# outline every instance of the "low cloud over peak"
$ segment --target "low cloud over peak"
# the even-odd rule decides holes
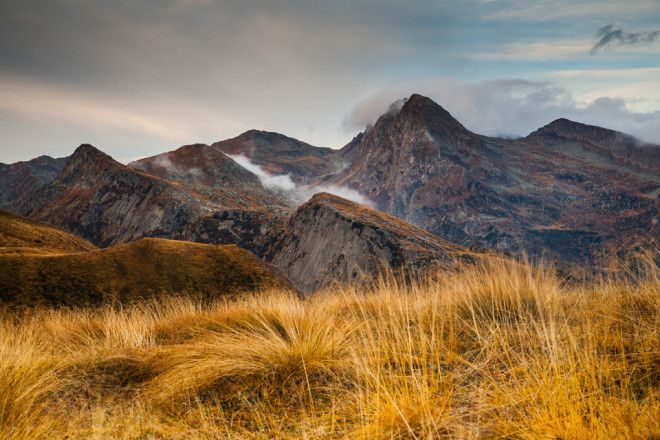
[[[566,89],[553,82],[532,81],[521,79],[496,80],[471,83],[460,82],[446,78],[428,79],[422,83],[393,85],[358,103],[345,118],[342,125],[345,130],[361,130],[373,124],[377,118],[388,110],[390,104],[403,96],[408,96],[411,90],[417,90],[436,101],[468,128],[476,133],[493,136],[514,137],[524,136],[553,120],[563,117],[580,122],[606,127],[628,133],[648,142],[660,143],[660,111],[641,112],[630,110],[623,98],[602,96],[585,102],[577,98]]]
[[[374,207],[373,202],[355,190],[346,186],[328,185],[296,185],[288,174],[272,174],[267,172],[260,166],[254,163],[247,157],[242,154],[237,155],[227,155],[240,165],[257,176],[264,187],[286,194],[291,200],[297,204],[301,204],[307,201],[314,195],[323,192],[333,194],[352,201]]]

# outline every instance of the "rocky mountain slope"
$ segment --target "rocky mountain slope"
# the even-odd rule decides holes
[[[473,260],[476,256],[460,246],[455,245],[392,216],[327,193],[319,193],[299,208],[293,215],[279,238],[269,259],[278,268],[303,292],[311,292],[335,283],[349,283],[358,281],[366,275],[373,275],[388,269],[410,271],[452,267]]]
[[[166,237],[198,218],[213,213],[213,203],[201,195],[175,183],[126,167],[90,145],[81,145],[69,159],[65,167],[51,183],[34,192],[30,199],[22,200],[12,206],[14,212],[63,228],[100,246],[106,246],[147,236]]]
[[[325,181],[354,188],[374,201],[379,208],[453,242],[476,248],[490,248],[512,253],[524,252],[538,256],[547,254],[565,261],[593,260],[603,249],[620,247],[622,237],[617,233],[622,225],[636,224],[625,239],[629,242],[660,236],[658,221],[657,177],[659,171],[652,163],[641,158],[657,156],[658,146],[644,146],[634,158],[622,151],[630,151],[630,138],[623,138],[628,144],[614,148],[612,132],[566,121],[558,121],[524,139],[510,140],[485,137],[470,132],[434,101],[420,95],[412,95],[399,110],[386,113],[371,127],[342,150],[342,155],[351,161],[351,165]],[[601,160],[588,160],[578,151],[589,150]]]
[[[55,159],[48,156],[42,156],[31,160],[9,164],[0,164],[0,209],[7,209],[28,199],[37,191],[52,182],[65,166],[69,158],[63,158]]]
[[[177,182],[203,194],[213,201],[227,208],[241,208],[263,206],[289,206],[290,202],[284,197],[263,187],[257,176],[244,168],[231,159],[216,147],[203,144],[195,144],[181,147],[177,150],[142,159],[128,164],[128,166],[168,180]]]
[[[660,184],[660,146],[639,141],[635,138],[623,133],[595,126],[578,123],[563,118],[554,121],[532,133],[525,138],[526,142],[541,146],[588,162],[614,168],[621,167],[623,172],[634,174],[638,173]]]
[[[125,303],[162,294],[184,294],[208,299],[222,295],[232,295],[248,291],[259,291],[271,288],[295,290],[289,282],[273,267],[263,262],[253,254],[236,246],[219,246],[158,239],[146,239],[101,250],[79,238],[60,230],[19,217],[0,213],[0,303],[14,307],[43,305],[60,306],[74,306],[97,305],[114,302]]]
[[[260,166],[267,172],[274,175],[281,174],[289,175],[294,182],[300,184],[305,184],[316,178],[329,174],[333,174],[348,164],[334,149],[315,147],[299,140],[282,135],[278,133],[254,130],[250,130],[234,138],[214,143],[212,146],[229,155],[243,155],[253,163]]]
[[[60,227],[103,247],[147,237],[156,237],[219,244],[235,244],[277,264],[305,291],[327,285],[331,279],[350,281],[383,265],[394,267],[423,267],[426,261],[445,261],[446,241],[477,250],[493,249],[507,253],[549,257],[561,263],[597,263],[601,254],[653,242],[660,237],[660,146],[643,143],[623,133],[560,119],[521,139],[504,139],[482,136],[469,131],[438,104],[418,94],[399,102],[341,150],[318,148],[280,134],[253,130],[214,145],[192,144],[124,166],[90,145],[81,145],[71,157],[63,159],[39,158],[29,162],[0,166],[0,205],[7,210]],[[291,195],[265,186],[263,173],[287,175],[305,197],[322,187],[349,188],[370,200],[377,208],[400,219],[397,228],[393,218],[328,195],[317,196],[293,213]],[[232,159],[242,155],[260,168],[256,175]],[[421,238],[419,227],[429,233],[413,245],[406,234]],[[335,231],[341,239],[335,243],[327,231]]]
[[[220,152],[207,146],[189,146],[127,166],[117,162],[91,145],[80,145],[54,179],[41,185],[29,187],[22,196],[7,200],[8,210],[64,229],[103,247],[147,237],[169,238],[219,244],[237,244],[246,249],[262,253],[268,247],[270,227],[277,228],[291,210],[285,207],[286,200],[262,187],[257,177],[237,164]]]

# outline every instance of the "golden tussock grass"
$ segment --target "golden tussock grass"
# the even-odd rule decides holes
[[[5,312],[0,321],[0,438],[328,438],[387,439],[476,438],[564,439],[619,438],[642,439],[660,437],[660,282],[655,261],[650,256],[638,260],[635,274],[580,282],[563,280],[549,269],[497,259],[450,274],[439,274],[422,282],[404,284],[386,276],[368,288],[333,288],[304,300],[278,290],[207,305],[183,298],[172,298],[135,304],[128,307],[81,310],[32,310],[17,316]]]

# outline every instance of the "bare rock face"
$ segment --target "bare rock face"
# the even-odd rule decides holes
[[[275,230],[281,229],[291,211],[283,197],[267,190],[261,185],[257,177],[214,148],[202,144],[189,146],[125,166],[90,145],[82,145],[67,159],[38,158],[30,162],[0,166],[0,192],[9,211],[62,228],[103,247],[147,237],[171,238],[213,244],[236,244],[261,255],[269,248]]]
[[[247,170],[228,157],[216,147],[203,144],[195,144],[181,147],[176,150],[132,162],[127,166],[158,176],[167,180],[177,182],[206,196],[214,202],[228,208],[253,208],[257,206],[289,206],[291,202],[281,195],[263,187],[256,175]]]
[[[260,166],[267,172],[271,174],[288,174],[295,183],[304,184],[308,183],[313,179],[329,174],[335,173],[348,164],[341,157],[336,149],[316,147],[292,138],[273,132],[250,130],[234,138],[214,143],[212,146],[229,155],[243,155],[255,164]]]
[[[378,208],[453,242],[477,249],[494,249],[514,254],[523,252],[536,256],[551,256],[559,261],[590,262],[606,249],[619,247],[622,243],[619,229],[624,223],[637,225],[628,231],[627,241],[641,241],[660,236],[658,211],[659,171],[654,162],[660,147],[648,145],[634,147],[630,137],[621,137],[623,145],[611,131],[560,120],[524,139],[511,140],[486,137],[470,132],[441,107],[428,98],[413,94],[400,108],[394,108],[379,118],[375,125],[357,137],[341,151],[351,165],[325,181],[355,189],[375,202]]]
[[[68,161],[68,158],[63,158],[55,159],[48,156],[43,156],[24,162],[19,162],[7,165],[0,163],[0,209],[15,210],[16,206],[26,202],[37,191],[52,182],[62,170]]]
[[[172,238],[204,243],[221,244],[235,244],[256,254],[261,257],[265,256],[282,230],[292,212],[293,209],[273,207],[266,208],[242,209],[225,209],[214,212],[212,215],[204,216],[187,225],[178,233],[174,234]]]
[[[299,208],[292,216],[268,259],[303,292],[309,293],[329,285],[334,282],[349,283],[359,281],[364,275],[373,275],[384,269],[426,270],[435,267],[449,267],[455,265],[459,260],[472,259],[474,254],[461,247],[448,242],[392,216],[327,193],[319,193]]]
[[[81,145],[73,154],[64,168],[52,182],[35,192],[33,196],[16,207],[18,212],[33,219],[61,227],[98,245],[103,246],[129,241],[146,236],[167,237],[193,220],[212,212],[212,205],[192,192],[157,177],[128,168],[90,145]]]

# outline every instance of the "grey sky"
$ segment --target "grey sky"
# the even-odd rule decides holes
[[[591,50],[601,37],[596,32],[608,25],[633,35],[654,30],[660,22],[660,7],[657,0],[560,2],[503,0],[409,1],[329,1],[97,0],[0,0],[0,162],[23,160],[42,154],[66,156],[80,143],[91,142],[123,162],[193,142],[210,142],[234,136],[252,128],[277,131],[320,146],[340,147],[361,129],[360,124],[379,111],[381,100],[394,99],[419,91],[430,95],[472,129],[482,133],[520,135],[561,115],[616,128],[659,143],[660,128],[660,42],[653,38],[636,44],[616,45],[592,55]],[[504,118],[500,106],[511,109]]]

